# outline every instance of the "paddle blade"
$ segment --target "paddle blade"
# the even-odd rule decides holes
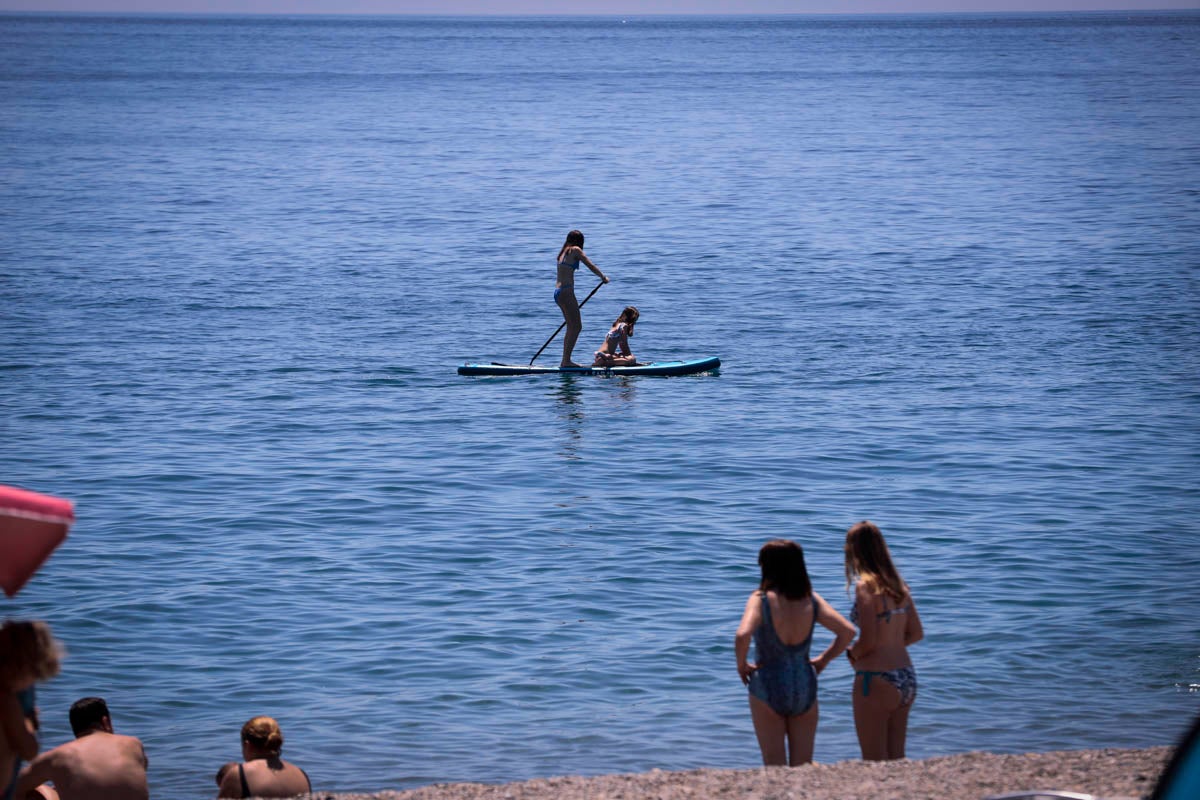
[[[14,596],[40,567],[54,550],[65,538],[70,525],[74,522],[73,504],[67,500],[6,486],[0,486],[0,585],[8,597]]]

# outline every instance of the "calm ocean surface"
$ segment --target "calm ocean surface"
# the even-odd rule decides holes
[[[47,745],[68,739],[67,705],[88,693],[108,698],[118,730],[145,740],[156,798],[210,797],[217,766],[239,756],[239,725],[261,712],[281,719],[287,756],[308,769],[318,790],[362,790],[553,775],[756,765],[759,758],[731,643],[764,540],[788,536],[804,544],[817,591],[845,610],[840,548],[846,527],[864,517],[880,523],[921,607],[928,638],[913,650],[922,685],[909,734],[911,755],[1169,744],[1200,709],[1200,14],[788,18],[421,19],[0,17],[0,481],[74,499],[79,519],[68,541],[3,614],[48,619],[71,652],[62,674],[40,690]],[[720,355],[721,374],[670,379],[457,377],[461,361],[526,361],[562,320],[552,301],[554,254],[573,227],[613,281],[589,302],[577,356],[586,357],[625,303],[643,311],[633,350],[647,360]],[[857,758],[845,660],[822,676],[818,761]]]

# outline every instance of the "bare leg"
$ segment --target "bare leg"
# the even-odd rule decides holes
[[[905,758],[906,735],[908,718],[911,705],[900,708],[892,714],[888,722],[888,738],[887,751],[889,759],[901,759]]]
[[[582,329],[581,315],[578,303],[572,291],[564,291],[560,296],[558,303],[562,312],[566,325],[563,347],[563,355],[559,366],[580,366],[571,360],[574,347]]]
[[[863,760],[887,760],[889,756],[889,719],[900,706],[900,694],[896,688],[875,676],[870,683],[870,694],[864,698],[862,691],[864,676],[856,675],[853,690],[853,706],[855,723]]]
[[[789,756],[789,766],[797,766],[811,762],[813,757],[814,743],[819,715],[818,705],[815,701],[813,705],[805,714],[786,718]]]
[[[785,737],[787,730],[787,720],[774,712],[766,703],[749,694],[749,701],[752,719],[762,755],[764,766],[786,766]]]

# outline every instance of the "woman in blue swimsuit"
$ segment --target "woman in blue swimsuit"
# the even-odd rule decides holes
[[[7,620],[0,627],[0,800],[9,800],[14,797],[21,761],[31,761],[38,753],[38,720],[34,683],[47,680],[58,674],[64,651],[45,622]]]
[[[748,687],[751,715],[765,766],[799,765],[811,762],[818,718],[817,675],[851,643],[855,632],[852,625],[812,590],[801,547],[790,540],[771,540],[761,548],[758,558],[762,576],[759,589],[750,595],[735,640],[738,673]],[[834,633],[836,638],[818,658],[809,657],[813,634],[817,622]],[[751,639],[755,643],[756,661],[751,663],[747,660]]]
[[[855,583],[855,599],[850,619],[860,627],[860,636],[847,654],[856,671],[853,692],[854,717],[863,760],[904,759],[908,715],[917,693],[916,675],[906,647],[923,638],[922,625],[909,590],[894,565],[886,543],[878,527],[868,520],[850,527],[845,540],[845,567],[847,586]]]
[[[566,324],[561,367],[576,367],[581,366],[571,360],[573,349],[582,329],[582,324],[579,304],[574,292],[574,274],[581,263],[585,265],[605,283],[609,283],[609,278],[592,263],[582,250],[584,239],[583,233],[577,230],[571,230],[568,234],[557,256],[557,277],[554,298],[562,313]]]

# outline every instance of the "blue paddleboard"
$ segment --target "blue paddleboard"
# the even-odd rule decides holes
[[[720,366],[720,360],[716,357],[683,361],[667,361],[611,368],[586,366],[576,367],[553,367],[526,365],[512,365],[495,363],[487,364],[463,364],[458,367],[458,375],[536,375],[549,374],[572,375],[631,375],[654,376],[674,376],[716,371]]]

